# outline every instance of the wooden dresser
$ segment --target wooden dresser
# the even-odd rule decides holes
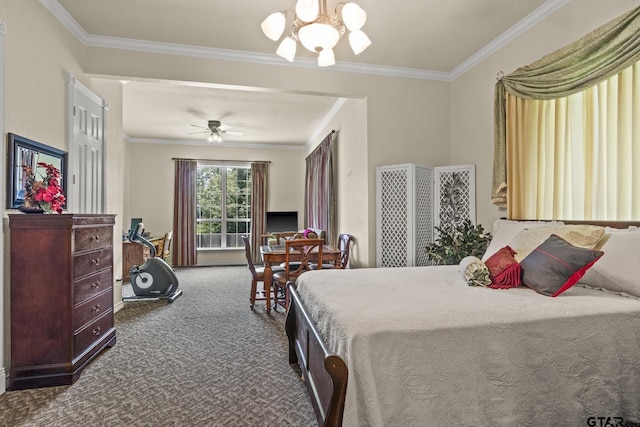
[[[10,214],[9,219],[10,241],[10,298],[11,352],[9,390],[73,384],[77,380],[82,370],[101,350],[116,343],[113,306],[113,235],[114,215],[68,214]]]

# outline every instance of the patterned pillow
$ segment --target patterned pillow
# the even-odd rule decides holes
[[[509,244],[516,253],[515,257],[517,261],[521,261],[532,251],[547,239],[551,234],[555,234],[575,246],[590,249],[594,249],[605,233],[605,228],[601,226],[577,224],[553,226],[550,227],[522,230],[513,238]]]
[[[491,282],[490,288],[499,289],[505,289],[520,286],[521,284],[521,267],[514,257],[515,253],[510,246],[505,246],[488,258],[485,262],[490,274]]]
[[[523,284],[544,295],[555,297],[573,286],[597,260],[603,256],[604,252],[574,246],[554,233],[521,261],[522,275]]]
[[[511,240],[522,230],[535,228],[559,226],[565,224],[561,221],[523,221],[500,219],[494,222],[492,232],[492,239],[485,253],[482,257],[482,261],[486,261],[489,257],[505,246],[510,244]]]

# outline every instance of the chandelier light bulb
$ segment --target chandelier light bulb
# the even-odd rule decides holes
[[[335,64],[335,60],[334,53],[332,49],[324,49],[319,53],[318,58],[318,66],[324,67],[333,65]]]
[[[343,6],[342,11],[342,18],[345,25],[349,31],[353,31],[360,30],[366,21],[366,12],[358,5],[352,2],[348,2]]]
[[[295,56],[296,50],[296,42],[293,38],[289,36],[282,40],[276,52],[276,54],[291,62],[293,61]]]
[[[320,52],[326,49],[333,49],[339,40],[340,34],[336,28],[328,24],[316,22],[301,27],[298,31],[298,38],[303,46],[310,51],[315,52]]]
[[[295,13],[299,19],[305,22],[312,22],[318,17],[319,13],[319,0],[298,0],[295,7]]]
[[[285,28],[286,20],[286,14],[283,12],[275,12],[267,17],[261,24],[261,28],[265,35],[270,39],[274,41],[279,40],[283,33]]]
[[[355,55],[357,55],[363,52],[371,43],[371,42],[367,35],[361,30],[357,30],[349,33],[349,39],[350,45]]]

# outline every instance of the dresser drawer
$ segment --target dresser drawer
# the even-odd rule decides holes
[[[94,228],[79,228],[74,230],[75,250],[77,252],[109,247],[112,245],[112,227],[96,227]]]
[[[95,298],[88,301],[74,308],[74,332],[81,328],[86,324],[89,323],[106,312],[112,309],[113,301],[113,293],[111,289]]]
[[[112,269],[108,269],[102,271],[99,273],[78,281],[74,285],[74,307],[85,301],[97,295],[106,289],[112,287]]]
[[[94,342],[100,339],[104,335],[110,331],[113,326],[113,314],[111,309],[100,317],[79,331],[74,336],[74,358],[79,355]]]
[[[83,276],[87,275],[112,266],[113,256],[112,248],[111,248],[91,252],[80,255],[74,257],[74,270],[75,278],[79,278]]]

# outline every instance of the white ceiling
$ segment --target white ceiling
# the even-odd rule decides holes
[[[570,0],[413,0],[391,1],[355,0],[367,13],[367,22],[363,28],[372,41],[372,46],[356,57],[343,40],[336,49],[336,68],[347,71],[394,75],[416,78],[451,80],[519,33],[565,4]],[[213,57],[230,56],[238,60],[282,63],[287,62],[274,54],[278,44],[265,37],[260,28],[261,21],[272,12],[293,8],[296,0],[179,0],[39,0],[86,45],[119,46],[133,43],[157,49],[193,51]],[[188,133],[200,130],[190,125],[206,126],[208,120],[219,120],[244,135],[225,137],[225,143],[303,145],[312,140],[341,102],[339,98],[300,94],[262,91],[254,88],[229,88],[198,84],[179,84],[168,82],[131,81],[124,85],[124,132],[131,140],[144,142],[159,141],[194,143],[205,143],[206,135]],[[300,47],[293,66],[315,67],[314,55]],[[327,0],[328,9],[333,10],[337,1]]]

